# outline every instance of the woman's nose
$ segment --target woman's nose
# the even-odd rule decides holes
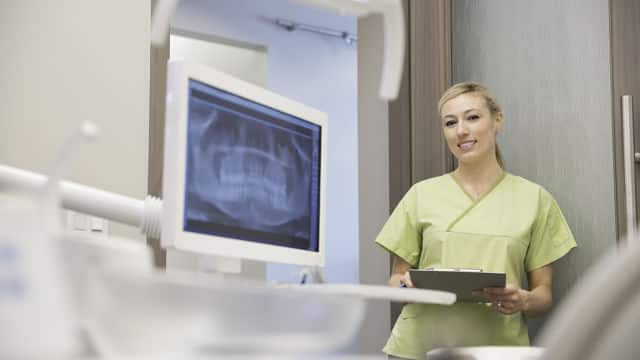
[[[467,125],[464,121],[460,121],[456,129],[456,132],[459,137],[463,136],[468,134],[468,129]]]

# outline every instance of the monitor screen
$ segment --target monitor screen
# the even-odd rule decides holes
[[[321,145],[321,126],[295,116],[275,109],[194,79],[188,79],[188,92],[187,140],[184,199],[183,231],[319,252],[319,224]]]
[[[299,265],[323,266],[325,250],[324,224],[326,193],[327,114],[255,85],[203,65],[173,60],[168,65],[163,169],[162,246],[169,249],[193,253]]]

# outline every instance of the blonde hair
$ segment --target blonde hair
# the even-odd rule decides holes
[[[484,99],[488,109],[493,116],[503,111],[493,95],[489,91],[487,88],[477,83],[471,82],[461,82],[452,86],[445,91],[438,102],[438,108],[439,116],[442,116],[442,109],[444,104],[452,99],[464,94],[471,93],[481,95]],[[495,148],[495,156],[500,167],[504,168],[501,152],[496,141]]]

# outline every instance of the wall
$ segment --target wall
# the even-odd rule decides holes
[[[554,265],[554,299],[557,303],[570,289],[582,272],[608,248],[616,243],[613,161],[610,57],[609,46],[609,9],[607,0],[481,1],[453,0],[453,81],[473,80],[486,84],[502,104],[505,115],[505,128],[498,140],[504,155],[507,170],[543,185],[557,199],[580,247]],[[534,323],[533,334],[540,323]]]
[[[236,43],[229,42],[215,37],[209,37],[198,34],[173,30],[170,37],[170,59],[181,59],[206,65],[215,68],[228,74],[265,88],[268,80],[268,56],[266,48],[250,44]]]
[[[358,186],[360,211],[359,215],[360,247],[359,251],[360,261],[360,280],[362,284],[383,285],[388,283],[390,264],[388,253],[373,242],[389,215],[389,105],[379,99],[377,94],[382,66],[382,16],[372,16],[358,20],[359,39],[358,46],[358,68],[360,76],[358,80],[358,165],[359,177]],[[390,307],[388,301],[369,302],[367,315],[360,334],[360,353],[380,353],[390,333]]]
[[[0,1],[0,51],[2,58],[0,69],[0,163],[38,172],[48,172],[62,144],[78,127],[81,121],[92,120],[101,127],[100,137],[93,143],[80,145],[72,158],[65,178],[74,181],[142,199],[146,194],[149,97],[149,47],[150,1],[96,1],[70,0],[53,2],[29,0],[27,1]],[[110,233],[141,238],[136,229],[114,223],[110,225]]]
[[[356,105],[357,85],[356,49],[341,40],[303,32],[287,32],[272,23],[271,19],[282,18],[308,24],[356,32],[356,19],[282,0],[259,1],[239,0],[181,0],[172,24],[173,28],[266,47],[269,58],[268,89],[328,113],[329,119],[328,167],[326,236],[327,262],[324,272],[328,282],[358,283],[358,245],[357,138],[357,109]],[[298,280],[299,267],[270,264],[268,270],[268,279],[289,282]]]

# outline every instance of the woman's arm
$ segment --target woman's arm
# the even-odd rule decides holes
[[[542,315],[550,309],[552,305],[552,265],[548,265],[532,271],[528,273],[528,277],[531,290],[526,292],[527,303],[525,309],[523,310],[528,317],[534,317]]]
[[[504,314],[512,314],[521,311],[528,317],[534,317],[542,315],[549,310],[552,304],[552,265],[548,265],[532,271],[528,273],[529,283],[531,290],[526,290],[512,287],[508,287],[503,289],[493,288],[484,289],[484,292],[492,303],[492,307],[497,311]]]
[[[394,256],[391,276],[389,280],[389,286],[395,287],[399,287],[404,284],[406,286],[411,288],[414,287],[411,281],[409,273],[409,269],[411,268],[411,265],[403,259],[397,256]]]

